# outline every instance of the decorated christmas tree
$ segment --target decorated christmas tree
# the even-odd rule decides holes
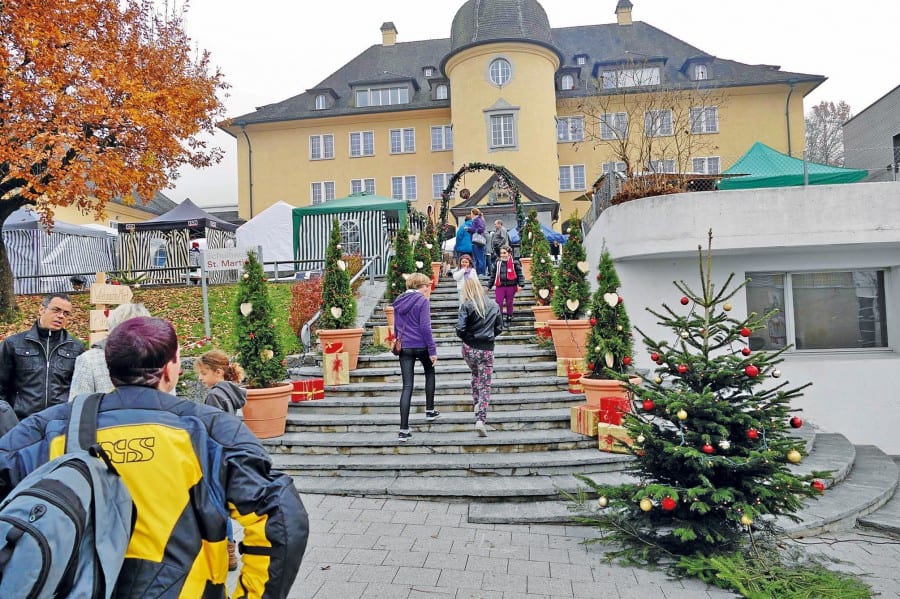
[[[387,276],[387,288],[386,292],[388,300],[391,302],[406,290],[404,274],[408,275],[415,272],[415,266],[412,255],[412,250],[409,240],[409,231],[406,227],[398,230],[394,242],[394,253],[389,262]]]
[[[631,369],[633,358],[633,347],[631,327],[622,296],[617,292],[621,284],[608,251],[603,250],[599,264],[597,278],[598,285],[592,297],[590,308],[590,321],[591,327],[587,347],[587,357],[589,376],[593,378],[615,378]]]
[[[533,261],[531,269],[531,281],[536,300],[539,304],[544,306],[549,305],[553,293],[554,281],[554,266],[549,251],[549,245],[545,237],[541,233],[533,245],[532,257]]]
[[[426,244],[426,248],[430,250],[430,260],[433,262],[442,262],[442,249],[441,245],[442,241],[437,238],[436,227],[435,223],[433,219],[433,214],[430,214],[427,221],[426,227],[424,232]]]
[[[657,341],[641,333],[656,369],[644,377],[644,384],[630,386],[635,396],[635,414],[626,414],[623,423],[633,444],[630,450],[635,457],[631,470],[639,482],[617,486],[600,485],[580,476],[599,496],[600,511],[582,520],[612,533],[605,538],[624,546],[612,555],[633,560],[653,562],[687,556],[698,556],[738,549],[750,531],[772,533],[775,515],[794,519],[804,497],[818,495],[824,487],[815,477],[828,475],[822,472],[797,476],[788,466],[803,459],[804,441],[790,435],[790,427],[800,427],[803,421],[791,414],[790,402],[809,384],[791,388],[777,368],[782,350],[772,353],[750,350],[747,337],[771,316],[752,313],[746,318],[734,317],[730,300],[747,284],[732,286],[733,273],[719,289],[712,283],[710,250],[706,251],[706,265],[700,248],[700,289],[696,292],[683,281],[674,283],[681,295],[674,308],[664,302],[661,311],[649,310],[672,335],[670,340]]]
[[[529,213],[520,236],[520,258],[528,258],[532,257],[534,243],[543,236],[537,216],[536,210],[532,209]]]
[[[590,288],[587,279],[589,268],[584,247],[580,221],[574,213],[569,220],[568,238],[562,249],[561,259],[555,274],[555,287],[551,303],[554,313],[559,319],[570,320],[580,319],[587,311],[590,298]]]
[[[330,238],[326,253],[324,274],[322,286],[322,313],[318,325],[319,329],[330,330],[351,328],[355,324],[356,314],[356,302],[351,289],[350,276],[347,263],[343,258],[339,220],[335,218],[332,223]]]
[[[415,271],[431,277],[432,273],[431,264],[431,248],[427,247],[432,244],[427,240],[427,236],[424,229],[419,235],[413,247],[413,256]]]
[[[234,331],[237,353],[237,362],[244,368],[246,385],[251,388],[262,388],[275,386],[287,378],[283,352],[274,328],[273,311],[269,298],[263,271],[254,251],[250,251],[244,265],[243,272],[238,284],[234,307]]]

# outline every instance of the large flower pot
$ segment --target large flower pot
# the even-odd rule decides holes
[[[348,369],[353,370],[357,368],[361,342],[361,338],[364,330],[360,328],[354,328],[352,329],[318,330],[317,333],[319,340],[322,345],[323,351],[327,344],[338,343],[342,343],[342,348],[340,351],[348,352]]]
[[[432,274],[432,284],[433,290],[439,282],[443,265],[443,263],[439,261],[435,262],[431,262]]]
[[[554,318],[553,310],[551,306],[536,305],[531,308],[532,312],[533,311],[536,324],[537,323],[545,323]]]
[[[583,376],[580,380],[589,406],[601,406],[600,398],[616,397],[631,400],[633,395],[624,382],[614,379],[609,379],[591,378],[588,376]],[[633,376],[628,379],[634,385],[638,385],[641,381],[640,377]]]
[[[525,280],[531,280],[531,271],[533,260],[531,257],[524,257],[519,259],[522,268],[523,276]]]
[[[394,324],[394,308],[389,305],[383,308],[384,313],[386,317],[387,325],[393,328]]]
[[[555,351],[558,358],[585,358],[587,354],[587,342],[591,327],[589,320],[550,320],[546,322],[551,330]]]
[[[287,413],[293,387],[289,382],[275,387],[265,388],[247,388],[247,400],[242,410],[243,420],[247,427],[259,438],[271,438],[283,435],[285,431]]]

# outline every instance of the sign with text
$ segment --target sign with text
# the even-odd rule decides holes
[[[243,249],[231,248],[218,248],[216,249],[208,249],[203,251],[203,260],[206,271],[220,271],[241,269],[247,256],[247,251]]]
[[[90,310],[89,326],[91,331],[105,331],[108,327],[108,310]]]
[[[90,302],[94,304],[116,304],[131,303],[133,295],[131,288],[124,285],[100,284],[94,283],[90,288]]]

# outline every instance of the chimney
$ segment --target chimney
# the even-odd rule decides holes
[[[623,26],[632,24],[632,18],[631,14],[633,5],[629,0],[618,0],[615,11],[618,25]]]
[[[398,32],[393,22],[384,22],[380,29],[382,33],[382,43],[384,47],[396,45],[397,41],[397,36]]]

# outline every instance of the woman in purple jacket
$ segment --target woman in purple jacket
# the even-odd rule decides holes
[[[400,404],[401,420],[398,440],[403,443],[412,437],[408,423],[414,379],[414,367],[416,359],[421,362],[425,373],[426,419],[433,422],[440,414],[434,407],[436,347],[432,332],[430,313],[431,279],[423,273],[413,273],[406,280],[407,291],[400,295],[393,303],[395,321],[394,326],[395,333],[401,343],[401,351],[399,356],[402,382]]]
[[[475,267],[478,275],[484,275],[486,272],[486,260],[485,256],[486,236],[486,224],[484,218],[478,208],[472,208],[470,213],[472,221],[469,227],[469,232],[472,239],[472,252],[475,263]],[[476,234],[480,234],[480,243],[476,242]]]

